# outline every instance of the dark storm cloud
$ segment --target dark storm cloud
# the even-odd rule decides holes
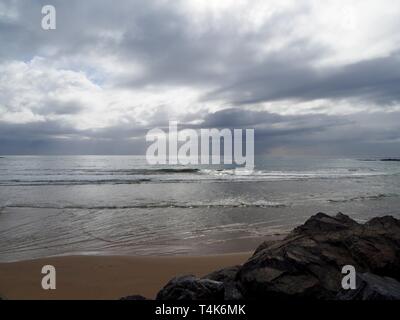
[[[351,115],[329,115],[319,114],[297,115],[281,115],[263,111],[257,111],[234,109],[229,109],[206,115],[202,123],[193,127],[202,128],[255,128],[255,139],[256,153],[269,153],[281,148],[292,150],[293,154],[303,154],[316,153],[330,155],[389,155],[398,154],[398,147],[400,140],[400,112],[355,113]]]
[[[144,152],[145,148],[145,140],[143,135],[147,132],[148,128],[127,126],[121,125],[113,127],[100,129],[90,129],[80,130],[76,129],[70,124],[60,121],[46,121],[23,124],[13,124],[4,122],[0,122],[0,154],[103,154],[140,154]]]
[[[55,138],[69,138],[78,140],[80,139],[115,140],[125,139],[128,140],[137,137],[142,137],[150,128],[143,126],[134,126],[126,124],[119,124],[111,127],[91,129],[78,129],[74,128],[73,124],[62,121],[54,121],[49,120],[45,121],[42,121],[26,123],[14,123],[0,122],[0,137],[4,139],[17,141],[25,139],[34,140],[45,140]]]
[[[126,59],[138,59],[146,68],[146,72],[141,78],[126,79],[121,83],[130,86],[138,86],[150,84],[187,85],[207,86],[211,85],[220,87],[230,82],[240,79],[248,73],[258,69],[260,65],[258,56],[260,52],[260,46],[267,41],[274,38],[274,31],[289,20],[291,12],[278,13],[264,22],[262,26],[255,32],[240,32],[240,24],[227,15],[228,26],[214,26],[211,21],[205,21],[204,30],[198,31],[191,24],[192,17],[182,14],[179,10],[163,9],[136,15],[135,26],[131,33],[127,33],[121,45],[121,51]],[[323,53],[324,49],[318,45],[313,45],[304,38],[301,42],[297,39],[288,44],[298,51],[286,56],[286,63],[291,60],[306,64],[309,59]],[[265,62],[267,68],[275,65],[274,59]],[[300,8],[295,13],[300,14],[304,9]]]
[[[396,149],[400,140],[400,112],[363,114],[355,114],[351,116],[333,116],[317,114],[312,115],[294,116],[290,115],[284,116],[264,111],[254,111],[235,109],[230,109],[205,115],[203,121],[197,125],[193,125],[186,123],[180,123],[179,129],[192,128],[196,129],[205,128],[255,128],[255,147],[257,154],[274,153],[278,148],[290,149],[295,154],[308,154],[318,150],[318,154],[335,155],[389,155],[397,154]],[[0,123],[0,136],[1,154],[22,153],[39,154],[43,153],[50,154],[144,154],[148,145],[144,138],[148,130],[153,128],[146,126],[117,125],[109,128],[78,130],[66,123],[47,121],[27,124],[20,124]],[[159,122],[159,126],[167,132],[168,128],[168,119]],[[383,122],[385,126],[378,125]]]
[[[260,65],[257,70],[247,72],[240,81],[215,91],[207,95],[206,99],[224,98],[229,99],[236,104],[250,104],[290,99],[304,101],[309,101],[317,99],[338,99],[349,98],[378,103],[384,105],[398,103],[400,98],[400,54],[396,52],[387,57],[373,59],[338,67],[332,67],[324,69],[315,69],[309,66],[297,65],[296,63],[288,65],[286,61],[277,61],[272,65]]]

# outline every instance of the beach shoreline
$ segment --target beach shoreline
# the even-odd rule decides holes
[[[76,299],[115,300],[126,296],[138,294],[153,300],[159,289],[167,283],[172,277],[184,274],[192,274],[196,276],[203,276],[218,269],[243,263],[251,256],[252,252],[235,253],[201,256],[95,256],[81,255],[53,257],[13,262],[0,263],[0,297],[4,299],[41,300]],[[53,265],[56,269],[57,286],[55,290],[44,290],[41,286],[42,277],[41,270],[44,265]]]

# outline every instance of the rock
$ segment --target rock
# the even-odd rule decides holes
[[[370,273],[357,274],[356,283],[357,289],[353,290],[344,290],[340,291],[337,297],[338,300],[400,300],[400,283],[393,278],[385,277],[378,276]]]
[[[224,286],[224,300],[243,300],[244,298],[238,287],[236,283],[232,282],[230,283],[225,283]]]
[[[132,296],[128,296],[120,298],[119,300],[148,300],[148,299],[140,295],[130,295]]]
[[[266,249],[266,248],[275,244],[283,240],[286,236],[285,234],[277,234],[275,235],[274,235],[273,239],[270,239],[265,241],[259,245],[256,249],[255,254],[260,251]]]
[[[400,220],[393,218],[395,217],[389,216],[384,216],[382,217],[377,217],[373,218],[366,223],[365,226],[371,231],[381,234],[389,234],[393,237],[398,240],[400,240]]]
[[[159,300],[224,300],[224,284],[221,282],[208,279],[199,279],[192,275],[186,275],[173,278],[161,289],[157,295],[156,299]]]
[[[384,216],[371,219],[356,232],[346,238],[347,247],[353,257],[361,267],[370,272],[383,276],[388,276],[400,280],[400,221],[390,216]]]
[[[334,217],[319,213],[310,218],[301,226],[294,229],[285,239],[269,245],[261,245],[254,254],[239,270],[236,277],[238,288],[245,298],[250,299],[278,298],[282,299],[334,299],[341,288],[341,268],[345,265],[353,265],[357,272],[370,272],[399,279],[400,275],[400,221],[392,217],[385,217],[375,218],[364,225],[359,224],[347,216],[340,213]]]
[[[216,281],[224,282],[234,282],[236,277],[237,273],[241,266],[240,265],[236,265],[236,266],[229,267],[218,270],[211,273],[203,277],[204,279],[208,279]]]
[[[306,221],[304,224],[294,229],[293,234],[317,234],[323,232],[333,232],[338,231],[349,230],[350,228],[358,226],[358,223],[347,216],[339,212],[336,216],[330,216],[323,213],[319,212]]]
[[[374,218],[364,224],[360,224],[342,213],[332,217],[321,212],[309,218],[303,225],[296,228],[283,239],[265,242],[258,247],[252,257],[242,266],[235,266],[215,271],[200,279],[192,275],[173,278],[157,295],[157,300],[211,300],[266,299],[270,298],[291,299],[400,299],[399,291],[400,271],[400,221],[390,216]],[[351,265],[355,267],[360,285],[354,292],[343,292],[341,285],[343,275],[341,271],[344,265]]]
[[[224,286],[224,300],[239,300],[244,299],[236,284],[236,277],[237,273],[241,266],[237,265],[234,266],[218,270],[203,277],[203,279],[208,279],[216,281],[222,282]]]

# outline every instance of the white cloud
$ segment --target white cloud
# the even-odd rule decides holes
[[[123,88],[107,87],[103,88],[90,80],[84,72],[60,69],[56,69],[43,58],[36,57],[29,62],[13,61],[0,64],[0,121],[15,123],[25,123],[49,120],[61,120],[80,130],[110,127],[123,123],[140,124],[148,124],[154,121],[166,120],[157,116],[157,112],[168,117],[179,119],[185,116],[189,112],[217,110],[214,104],[202,103],[198,102],[201,91],[186,87],[149,87],[138,90]]]

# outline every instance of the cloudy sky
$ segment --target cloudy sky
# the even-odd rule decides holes
[[[322,1],[318,0],[211,1],[195,0],[178,1],[92,0],[80,1],[0,0],[0,154],[144,154],[146,145],[144,135],[149,129],[165,126],[169,120],[178,120],[181,127],[208,128],[256,128],[256,153],[278,155],[294,155],[301,154],[398,156],[400,152],[400,6],[393,0]],[[46,31],[41,28],[42,5],[54,4],[57,14],[57,30]]]

